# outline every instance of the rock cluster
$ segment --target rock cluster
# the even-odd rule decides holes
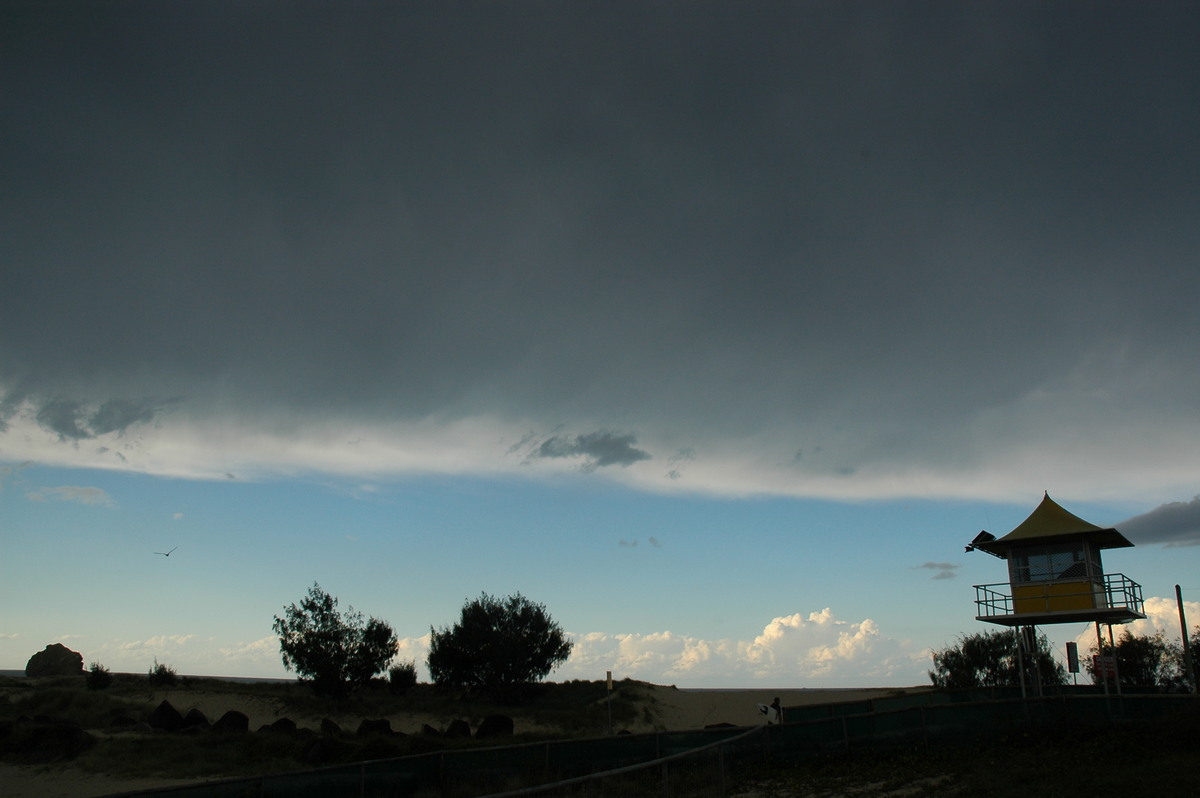
[[[319,732],[297,726],[295,722],[285,717],[260,727],[257,733],[295,739],[303,744],[302,760],[313,766],[326,764],[343,755],[348,746],[365,746],[381,757],[396,755],[392,744],[409,735],[392,729],[388,718],[363,719],[352,736],[359,740],[355,744],[338,724],[327,718],[322,721]],[[48,717],[22,718],[12,721],[0,721],[0,756],[14,756],[19,761],[50,761],[74,757],[95,743],[95,739],[79,725]],[[140,719],[125,708],[111,709],[109,721],[110,732],[138,732],[169,734],[244,734],[249,732],[249,717],[236,709],[225,712],[215,723],[211,723],[201,710],[192,707],[185,715],[164,699],[151,712]],[[478,739],[513,736],[513,718],[503,715],[491,715],[482,721],[473,734]],[[426,724],[423,730],[424,735],[446,738],[467,738],[472,736],[471,725],[464,719],[453,719],[441,731]]]

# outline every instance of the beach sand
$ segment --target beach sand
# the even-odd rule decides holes
[[[770,704],[777,696],[784,707],[871,699],[929,688],[829,689],[788,689],[718,690],[680,689],[670,686],[639,684],[640,701],[651,708],[653,721],[644,718],[620,728],[636,733],[663,730],[697,729],[716,724],[759,725],[768,720],[756,707],[760,704]],[[186,779],[146,778],[127,779],[87,772],[69,766],[35,767],[0,765],[0,796],[7,798],[89,798],[148,788],[194,783]],[[279,703],[248,696],[244,690],[228,693],[218,690],[190,691],[185,694],[154,696],[154,703],[165,697],[183,712],[197,707],[213,722],[231,708],[248,714],[252,731],[285,715]],[[394,730],[415,733],[426,723],[443,728],[449,719],[413,713],[401,713],[388,716]],[[321,718],[303,718],[290,716],[299,726],[318,730]],[[518,716],[514,718],[517,733],[537,731],[536,727]],[[357,725],[357,718],[334,718],[344,729],[353,730]]]

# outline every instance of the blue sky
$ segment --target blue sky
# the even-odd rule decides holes
[[[1143,583],[1153,626],[1173,632],[1173,585],[1194,603],[1200,523],[1200,372],[1196,372],[1200,249],[1200,58],[1190,38],[1198,12],[1175,3],[1111,3],[1082,20],[1072,3],[707,3],[685,14],[677,4],[235,4],[118,2],[0,6],[0,507],[0,668],[19,668],[46,643],[61,641],[115,670],[147,671],[156,658],[188,673],[282,675],[270,620],[316,581],[346,604],[394,624],[404,658],[422,661],[429,627],[451,624],[469,597],[520,592],[546,606],[577,643],[556,679],[626,676],[695,687],[922,684],[930,651],[976,629],[971,585],[1004,580],[1003,563],[961,549],[981,528],[1003,535],[1049,494],[1077,516],[1122,530],[1137,548],[1111,552],[1105,566]],[[1048,628],[1058,645],[1086,630]]]
[[[962,549],[980,525],[1001,532],[1016,526],[1032,508],[1008,503],[919,500],[835,502],[808,499],[669,496],[598,483],[592,475],[571,474],[552,480],[421,477],[381,485],[306,478],[257,482],[184,480],[112,471],[74,470],[29,464],[8,470],[3,491],[5,637],[0,639],[4,667],[15,669],[44,644],[61,641],[113,669],[138,672],[165,661],[185,672],[256,676],[284,676],[270,620],[316,581],[355,609],[387,619],[404,639],[402,657],[423,663],[428,627],[451,625],[464,601],[483,591],[502,596],[518,591],[542,603],[576,640],[577,653],[554,678],[598,678],[605,673],[696,687],[894,685],[923,684],[929,651],[983,626],[974,620],[973,584],[1006,580],[1003,562]],[[1188,583],[1194,549],[1147,545],[1108,553],[1106,566],[1142,582],[1148,596],[1173,597],[1173,584],[1182,581],[1194,601],[1200,585]],[[1070,509],[1103,524],[1129,516],[1133,506],[1082,502]],[[1077,624],[1045,629],[1059,644],[1091,631]],[[1173,600],[1157,624],[1174,633]],[[153,553],[177,547],[169,559]]]

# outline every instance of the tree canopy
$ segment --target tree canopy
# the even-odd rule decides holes
[[[351,607],[343,614],[336,609],[338,601],[315,582],[298,606],[293,604],[285,608],[283,617],[274,616],[273,630],[279,635],[281,655],[285,668],[298,674],[302,679],[310,681],[315,691],[322,695],[343,696],[356,686],[368,683],[371,678],[385,669],[397,650],[397,637],[392,627],[382,620],[372,617],[364,623],[363,616]]]
[[[1017,633],[1013,630],[984,632],[960,637],[958,644],[933,653],[934,670],[928,672],[934,687],[959,688],[1017,686],[1021,685],[1020,664],[1017,648]],[[1033,658],[1043,684],[1066,684],[1066,674],[1062,665],[1055,661],[1045,635],[1037,635]]]
[[[477,599],[468,601],[462,609],[460,621],[451,628],[431,629],[431,643],[427,663],[432,680],[440,686],[482,691],[499,701],[518,701],[526,697],[530,684],[540,681],[569,656],[572,646],[560,626],[552,620],[544,605],[530,601],[519,593],[500,600],[485,593]]]
[[[1150,636],[1140,636],[1124,630],[1116,640],[1115,651],[1118,676],[1121,685],[1130,686],[1153,687],[1170,692],[1184,691],[1189,689],[1186,663],[1183,656],[1183,644],[1167,640],[1162,630]],[[1095,684],[1100,684],[1104,678],[1097,674],[1094,661],[1089,659],[1084,666]],[[1112,657],[1115,648],[1106,642],[1102,645],[1101,654]],[[1194,647],[1200,640],[1200,628],[1190,643]]]

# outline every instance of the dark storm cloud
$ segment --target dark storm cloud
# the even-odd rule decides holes
[[[108,400],[91,412],[83,402],[65,399],[51,399],[41,404],[34,412],[37,423],[44,428],[53,432],[65,440],[83,440],[115,432],[122,433],[133,425],[151,422],[163,407],[162,403],[137,400]]]
[[[1164,543],[1168,546],[1191,546],[1200,545],[1200,495],[1189,502],[1173,502],[1162,505],[1146,513],[1127,519],[1115,527],[1136,544]]]
[[[79,440],[93,436],[83,425],[84,410],[81,402],[66,400],[51,400],[42,405],[36,414],[36,419],[39,425],[56,433],[63,439]]]
[[[553,436],[543,441],[534,451],[534,458],[584,458],[583,470],[591,471],[601,467],[613,465],[627,466],[651,457],[648,453],[636,447],[636,436],[629,434],[617,434],[609,432],[600,431],[574,436]]]
[[[1200,54],[1193,41],[1200,11],[1188,4],[1109,4],[1083,16],[1075,3],[709,3],[685,10],[673,3],[353,4],[11,4],[0,12],[1,175],[0,416],[20,396],[65,441],[149,420],[137,403],[99,411],[113,396],[189,396],[180,413],[285,427],[331,417],[365,422],[486,415],[546,427],[636,429],[645,440],[696,453],[696,463],[671,462],[669,476],[686,480],[719,437],[735,442],[761,436],[806,455],[794,464],[856,478],[870,461],[947,463],[982,429],[1000,439],[1027,419],[992,419],[996,409],[1061,399],[1067,424],[1093,423],[1092,416],[1194,418],[1200,380],[1193,366],[1197,292]],[[599,467],[649,456],[630,440],[547,439],[542,457],[582,456]]]
[[[162,408],[160,404],[146,401],[124,400],[110,400],[99,407],[91,417],[90,424],[93,434],[101,435],[113,432],[120,432],[135,424],[151,422]]]

